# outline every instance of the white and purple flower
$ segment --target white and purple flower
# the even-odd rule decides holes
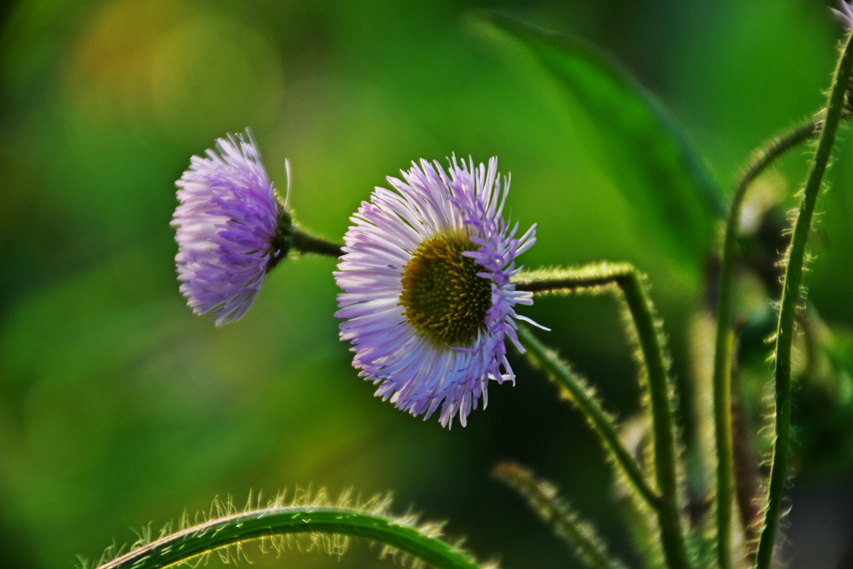
[[[261,162],[254,139],[249,132],[246,138],[239,134],[216,140],[216,151],[208,149],[205,157],[192,156],[190,166],[176,183],[179,204],[170,223],[175,227],[178,246],[176,261],[180,290],[195,313],[201,315],[213,310],[217,325],[239,319],[248,309],[259,289],[268,269],[280,258],[282,241],[280,222],[290,221],[286,209],[277,201],[274,189]]]
[[[831,10],[844,25],[848,31],[853,29],[853,6],[842,0],[839,2],[841,10],[831,8]]]
[[[476,409],[480,398],[486,407],[488,380],[514,381],[515,377],[506,356],[506,338],[523,352],[516,335],[517,319],[530,321],[514,312],[517,304],[532,305],[532,293],[517,291],[509,279],[521,270],[514,259],[535,243],[535,225],[518,238],[518,223],[511,227],[502,215],[509,187],[508,177],[502,186],[495,158],[475,168],[473,161],[459,163],[454,155],[446,173],[440,164],[422,160],[403,175],[404,180],[387,178],[396,192],[376,187],[370,202],[363,202],[345,236],[345,245],[335,278],[343,293],[338,296],[341,339],[352,343],[355,354],[353,365],[361,370],[360,375],[379,385],[376,394],[415,416],[429,417],[441,406],[440,423],[448,427],[457,413],[463,427],[472,408]]]

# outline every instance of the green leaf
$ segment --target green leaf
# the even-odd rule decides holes
[[[553,36],[505,18],[489,15],[488,21],[528,47],[543,66],[554,76],[578,109],[584,110],[593,127],[591,135],[597,138],[589,146],[599,157],[603,169],[612,176],[618,188],[636,208],[637,215],[663,240],[661,244],[671,259],[696,274],[709,247],[717,219],[724,215],[725,209],[719,190],[711,179],[701,159],[657,101],[624,69],[594,48],[573,38]]]

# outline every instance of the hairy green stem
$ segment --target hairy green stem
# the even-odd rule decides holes
[[[733,474],[735,482],[734,496],[743,526],[746,543],[752,545],[758,542],[763,512],[759,501],[762,491],[756,460],[756,456],[750,428],[743,402],[742,391],[739,384],[737,370],[732,367],[732,401],[731,408],[732,418],[733,464]],[[747,547],[747,559],[751,565],[755,560],[755,547]]]
[[[635,459],[622,443],[613,421],[600,406],[584,382],[573,373],[567,364],[538,340],[526,326],[520,326],[518,332],[519,339],[533,363],[541,367],[551,379],[567,392],[572,401],[589,421],[605,447],[612,455],[613,460],[620,466],[629,482],[656,511],[663,507],[663,500],[647,483]]]
[[[821,119],[817,116],[775,138],[755,152],[740,178],[728,213],[720,270],[717,309],[717,323],[713,375],[714,420],[717,462],[716,518],[718,564],[721,569],[732,569],[731,530],[733,491],[733,453],[731,395],[731,366],[733,339],[731,325],[733,297],[733,277],[736,242],[738,235],[742,204],[747,190],[753,180],[771,163],[785,152],[811,136],[817,129]]]
[[[611,558],[603,541],[597,536],[592,527],[582,521],[558,496],[556,490],[551,484],[539,480],[529,471],[515,463],[504,463],[497,466],[493,472],[494,476],[503,481],[520,493],[528,502],[532,509],[547,523],[551,526],[555,533],[570,544],[572,548],[586,565],[594,569],[624,569],[624,565],[617,560]]]
[[[427,535],[416,527],[399,523],[388,517],[345,508],[308,506],[257,510],[223,517],[179,531],[136,549],[102,565],[97,569],[156,569],[188,560],[223,547],[254,539],[294,533],[325,533],[358,537],[382,543],[413,556],[436,568],[459,569],[479,569],[479,565],[467,555],[440,539]]]
[[[670,569],[682,569],[690,567],[680,511],[676,443],[676,429],[673,417],[672,387],[669,381],[662,337],[657,325],[651,301],[647,294],[643,275],[629,264],[602,263],[578,268],[521,273],[514,278],[517,288],[535,293],[549,293],[591,290],[615,285],[621,291],[633,323],[646,375],[654,439],[654,456],[656,481],[664,502],[657,510],[665,559]]]
[[[824,173],[829,160],[845,102],[853,61],[853,34],[848,34],[836,69],[828,102],[826,116],[818,144],[807,179],[796,221],[788,254],[776,339],[775,362],[776,396],[775,435],[764,525],[759,541],[756,559],[756,569],[769,569],[779,521],[790,454],[791,387],[791,359],[795,320],[800,296],[804,260],[814,207]]]

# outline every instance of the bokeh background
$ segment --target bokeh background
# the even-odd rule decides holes
[[[106,546],[133,542],[140,527],[158,528],[186,512],[206,511],[215,495],[242,505],[250,494],[325,488],[333,497],[350,487],[363,496],[394,490],[394,512],[421,511],[425,520],[440,520],[482,560],[496,558],[509,568],[579,565],[518,498],[488,474],[497,461],[516,460],[561,486],[564,495],[609,537],[614,551],[631,561],[630,541],[613,503],[609,470],[583,421],[540,374],[513,355],[518,384],[491,387],[488,410],[473,412],[467,428],[442,429],[435,418],[423,423],[380,401],[352,369],[348,347],[338,341],[332,259],[306,257],[279,264],[242,322],[216,329],[211,319],[194,317],[177,290],[170,218],[176,204],[174,180],[218,136],[252,127],[271,177],[285,186],[284,158],[293,165],[292,206],[300,223],[327,237],[340,240],[361,200],[414,159],[470,154],[478,161],[498,154],[502,172],[512,172],[510,207],[523,226],[538,223],[538,244],[522,258],[526,266],[628,260],[649,273],[670,340],[688,439],[696,434],[690,324],[705,300],[705,272],[716,235],[689,262],[672,256],[657,236],[668,232],[631,203],[618,183],[621,164],[597,143],[596,124],[526,49],[481,21],[486,10],[548,30],[582,38],[618,59],[659,100],[700,153],[724,196],[754,146],[821,107],[842,32],[823,0],[719,0],[715,2],[415,1],[34,0],[5,4],[0,39],[0,566],[9,569],[70,567],[79,556],[96,560]],[[546,339],[597,385],[609,408],[625,419],[640,408],[636,372],[612,297],[545,298],[523,313],[554,329]],[[850,466],[845,461],[831,469],[804,470],[793,487],[787,551],[794,567],[838,567],[853,540]],[[832,327],[853,327],[852,148],[841,143],[813,244],[818,260],[809,274],[810,300]],[[321,554],[292,552],[278,558],[246,548],[257,567],[392,566],[358,542],[340,561]],[[792,195],[805,176],[807,148],[787,157],[759,182],[781,195]]]

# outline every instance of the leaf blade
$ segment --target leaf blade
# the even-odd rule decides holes
[[[663,238],[661,244],[672,259],[697,274],[709,247],[716,223],[725,213],[724,200],[699,155],[658,101],[623,68],[593,47],[575,38],[552,35],[503,17],[489,14],[485,20],[531,50],[537,60],[565,90],[571,100],[595,125],[596,140],[590,147],[623,194],[638,210],[638,216],[646,216]]]

